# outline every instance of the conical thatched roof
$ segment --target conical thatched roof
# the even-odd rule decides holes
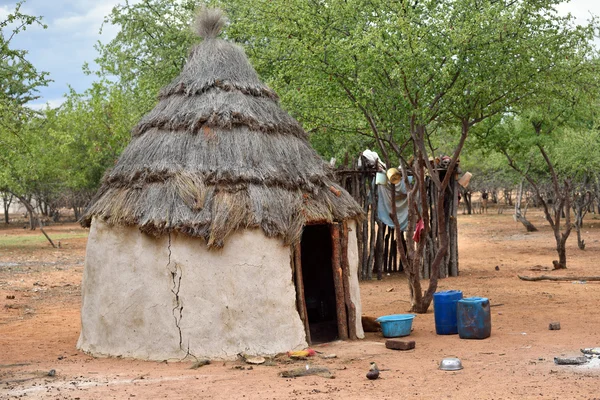
[[[277,94],[263,84],[241,48],[216,37],[224,22],[220,11],[208,10],[200,14],[197,30],[205,39],[192,50],[187,63],[180,76],[160,91],[159,104],[133,128],[131,141],[112,170],[104,176],[102,186],[83,216],[82,225],[90,226],[92,218],[96,217],[110,224],[137,225],[144,232],[158,236],[173,231],[204,238],[209,246],[221,247],[229,234],[238,229],[261,228],[268,237],[280,236],[289,244],[297,241],[305,224],[310,223],[340,221],[361,216],[362,210],[349,194],[335,183],[331,170],[308,143],[307,135],[297,121],[279,107]]]

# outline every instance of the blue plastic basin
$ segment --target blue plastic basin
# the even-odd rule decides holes
[[[380,317],[375,320],[380,322],[382,333],[384,337],[398,337],[407,336],[410,334],[412,326],[412,322],[416,314],[395,314]]]

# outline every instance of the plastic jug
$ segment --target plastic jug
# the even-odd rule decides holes
[[[488,298],[476,297],[469,297],[458,301],[457,306],[457,321],[459,337],[463,339],[483,339],[488,338],[491,334],[491,323],[490,304]]]
[[[436,332],[439,335],[445,335],[456,334],[458,333],[457,322],[457,302],[464,297],[462,291],[454,290],[435,292],[433,296],[434,308],[434,313]]]

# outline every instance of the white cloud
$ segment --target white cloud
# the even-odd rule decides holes
[[[14,1],[14,4],[8,5],[0,5],[0,21],[4,21],[10,14],[14,13],[16,6],[16,1]],[[20,8],[20,13],[33,16],[39,17],[39,15],[30,8],[27,7],[27,3],[24,3]],[[27,32],[38,31],[42,31],[43,27],[39,23],[34,23],[23,28],[23,31],[29,31]],[[21,26],[21,22],[17,20],[5,26],[5,34]],[[47,22],[42,18],[41,24],[43,24]]]
[[[11,11],[8,6],[0,6],[0,20],[4,20],[9,15]]]
[[[578,24],[585,24],[591,18],[592,14],[600,17],[600,1],[596,0],[572,0],[570,1],[566,1],[558,5],[557,9],[560,14],[563,15],[570,13],[575,17]]]
[[[102,26],[105,18],[111,13],[113,8],[118,5],[125,2],[122,0],[105,0],[101,1],[91,0],[78,0],[69,5],[69,12],[52,20],[50,24],[50,28],[62,32],[71,32],[77,36],[87,36],[96,40],[100,38],[103,42],[110,41],[117,34],[118,28],[109,24]],[[138,3],[142,0],[130,0],[128,4],[133,5]],[[99,34],[102,27],[102,35]]]
[[[34,110],[40,111],[45,109],[48,108],[56,108],[60,106],[64,103],[65,99],[66,98],[62,97],[60,98],[49,99],[45,101],[47,102],[42,103],[36,102],[32,103],[28,103],[27,106],[28,107]]]
[[[101,27],[105,17],[112,11],[114,4],[101,4],[89,9],[85,14],[77,14],[71,11],[70,15],[54,19],[51,23],[50,27],[59,31],[71,31],[76,35],[97,36]]]
[[[12,47],[25,49],[29,51],[28,57],[39,70],[48,71],[54,82],[47,87],[40,88],[41,99],[30,106],[39,110],[46,106],[46,100],[53,108],[63,103],[62,95],[68,91],[68,83],[78,91],[83,91],[92,83],[93,77],[84,75],[81,69],[82,64],[87,61],[94,67],[93,60],[98,55],[93,45],[99,40],[106,43],[113,39],[118,31],[119,27],[108,24],[103,27],[103,34],[98,34],[104,20],[116,5],[125,3],[125,0],[27,0],[22,9],[23,12],[32,15],[43,15],[43,22],[49,25],[48,30],[30,29],[16,36]],[[589,11],[600,16],[600,0],[573,0],[560,4],[557,8],[562,15],[571,12],[577,19],[577,23],[585,23],[590,17]],[[15,0],[0,0],[0,18],[4,17],[14,10]],[[129,0],[129,4],[136,4],[143,0]]]
[[[556,7],[559,14],[562,15],[566,15],[570,13],[575,19],[575,23],[579,25],[585,25],[591,20],[592,16],[600,17],[600,1],[596,0],[572,0],[570,1],[566,1],[560,4]],[[600,39],[597,37],[592,41],[596,48],[600,49]]]

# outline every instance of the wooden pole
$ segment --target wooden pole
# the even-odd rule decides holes
[[[441,229],[438,225],[438,218],[437,213],[441,211],[437,207],[437,202],[433,199],[437,199],[437,188],[434,183],[431,179],[429,179],[430,197],[430,216],[432,239],[432,245],[431,254],[435,255],[438,251],[439,244],[438,240],[439,236],[439,230]],[[435,256],[430,258],[430,263],[427,267],[429,272],[429,276],[435,272],[431,270],[431,261],[432,263]]]
[[[377,230],[375,251],[374,262],[377,273],[377,279],[382,280],[383,273],[384,251],[383,246],[384,248],[384,235],[385,225],[381,221],[377,221]]]
[[[402,231],[398,231],[396,241],[396,247],[401,246],[403,246],[404,251],[406,254],[408,250],[405,237],[405,233]],[[401,256],[399,259],[397,254],[395,257],[396,257],[398,264],[398,270],[401,271],[405,271],[405,267],[406,267],[402,261]]]
[[[402,272],[403,268],[402,263],[398,263],[398,237],[399,236],[394,233],[395,237],[392,244],[393,270],[396,272]],[[403,237],[401,232],[398,234]],[[395,228],[394,231],[395,233]]]
[[[366,218],[361,222],[362,230],[362,245],[361,262],[360,266],[361,270],[361,279],[363,280],[367,279],[368,261],[368,225],[369,227],[368,215],[369,207],[367,191],[367,179],[368,175],[364,169],[364,162],[363,164],[363,173],[361,176],[360,191],[361,189],[361,197],[363,201],[364,212]]]
[[[356,221],[356,228],[358,256],[358,277],[361,281],[363,278],[363,271],[362,264],[363,266],[362,257],[364,244],[363,237],[363,227],[364,221]]]
[[[395,244],[395,229],[391,228],[389,228],[390,236],[389,251],[388,255],[389,259],[388,260],[389,270],[392,272],[397,272],[397,266],[396,264],[394,255],[397,250]]]
[[[349,338],[352,340],[357,340],[358,338],[356,331],[356,320],[357,322],[356,308],[351,298],[350,285],[350,271],[348,255],[348,242],[349,232],[347,223],[345,220],[342,225],[341,240],[341,264],[345,302],[348,314],[348,326]]]
[[[367,279],[370,280],[372,279],[372,275],[375,263],[375,252],[377,237],[375,230],[376,225],[378,193],[377,188],[373,181],[371,181],[371,211],[370,221],[369,248],[368,264],[367,273]]]
[[[53,248],[57,248],[57,247],[52,240],[47,234],[43,228],[42,222],[40,220],[39,224],[40,226],[40,230],[46,238],[49,241]]]
[[[452,213],[454,192],[454,187],[452,186],[453,178],[454,177],[450,177],[450,180],[444,194],[444,208],[442,211],[445,216],[445,226],[446,232],[448,239],[448,250],[445,257],[443,262],[440,265],[438,273],[438,278],[444,278],[448,277],[449,273],[449,267],[451,260],[451,245],[452,241],[451,236]],[[445,173],[449,173],[446,170]]]
[[[384,243],[383,264],[383,271],[387,273],[391,272],[390,269],[391,266],[389,262],[389,261],[390,239],[392,230],[386,225],[384,225],[384,230],[385,228],[386,232],[384,239]]]
[[[332,252],[332,269],[334,281],[336,304],[336,308],[338,331],[339,340],[348,340],[348,332],[346,308],[344,290],[340,252],[341,254],[340,231],[339,224],[333,223],[331,226]]]
[[[361,205],[360,198],[360,176],[357,174],[352,174],[352,195],[356,201],[360,203]],[[357,159],[354,163],[355,168],[357,168],[358,161]]]
[[[449,183],[449,187],[452,187],[452,203],[450,213],[451,213],[450,218],[449,242],[450,246],[449,252],[450,256],[450,260],[448,272],[448,276],[455,277],[459,275],[458,245],[457,213],[458,215],[458,196],[459,188],[457,182],[453,176]]]
[[[361,219],[356,221],[356,228],[357,243],[359,259],[359,265],[357,271],[358,278],[362,280],[362,256],[364,243],[363,236],[363,220]],[[352,174],[353,182],[353,190],[352,194],[354,198],[361,206],[364,204],[362,196],[361,184],[361,175],[357,174]],[[354,163],[354,168],[358,170],[358,158]]]
[[[304,325],[307,343],[311,345],[311,340],[310,329],[305,299],[305,294],[304,290],[302,269],[301,254],[301,242],[298,242],[294,247],[293,254],[294,252],[294,267],[296,286],[296,303],[299,314],[302,321]]]

